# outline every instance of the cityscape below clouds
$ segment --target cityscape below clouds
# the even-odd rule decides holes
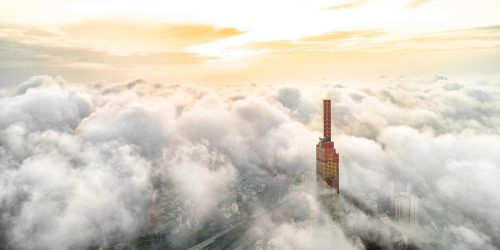
[[[99,247],[118,249],[221,249],[340,249],[474,249],[495,249],[500,246],[499,215],[500,202],[496,194],[500,189],[497,178],[500,174],[498,149],[500,145],[499,94],[500,78],[473,78],[461,79],[438,75],[413,81],[404,77],[381,77],[365,82],[336,82],[301,85],[249,85],[210,87],[157,83],[139,79],[119,84],[111,84],[101,81],[83,84],[69,82],[60,77],[36,76],[9,89],[2,89],[0,103],[0,153],[1,247],[7,249],[93,249]],[[316,186],[315,167],[315,147],[323,129],[322,98],[331,99],[332,139],[340,156],[340,196],[325,203],[322,185]]]

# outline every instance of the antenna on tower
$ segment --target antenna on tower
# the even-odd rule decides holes
[[[326,141],[330,141],[331,139],[331,100],[327,99],[323,101],[323,117],[324,129],[323,127],[324,133],[324,140]]]

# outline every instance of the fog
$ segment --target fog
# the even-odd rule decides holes
[[[244,240],[264,234],[272,235],[280,249],[321,248],[327,244],[339,249],[364,249],[367,238],[386,246],[388,239],[400,232],[415,246],[421,249],[495,249],[500,247],[500,181],[500,78],[451,78],[440,76],[417,79],[386,77],[368,81],[270,85],[203,86],[152,82],[140,79],[118,84],[104,82],[70,83],[60,77],[36,76],[12,88],[0,90],[0,239],[5,249],[79,249],[98,245],[105,246],[132,241],[148,232],[165,232],[169,241],[177,241],[216,216],[234,186],[245,176],[252,176],[280,186],[293,181],[301,171],[310,175],[315,171],[315,145],[322,132],[322,98],[332,98],[333,139],[340,156],[341,192],[349,196],[339,198],[338,203],[350,209],[343,223],[331,220],[316,196],[317,191],[308,181],[293,188],[285,187],[280,203],[264,211],[235,244],[244,244]],[[419,201],[419,225],[407,225],[369,215],[353,203],[349,197],[369,201],[390,197],[397,183],[404,183]]]

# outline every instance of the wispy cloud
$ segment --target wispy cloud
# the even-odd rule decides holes
[[[365,43],[369,40],[389,34],[381,29],[371,29],[373,30],[342,31],[332,32],[303,38],[295,40],[284,40],[261,42],[253,43],[248,46],[258,50],[260,49],[269,50],[270,53],[282,51],[291,51],[289,52],[300,50],[307,50],[324,51],[338,49],[342,50],[340,46],[346,43],[355,44],[361,42]],[[345,51],[348,48],[344,48]]]
[[[0,36],[15,41],[31,44],[64,47],[76,47],[101,50],[116,54],[133,54],[167,52],[178,52],[183,50],[190,46],[211,42],[230,37],[244,33],[234,28],[219,28],[208,25],[187,23],[183,24],[160,24],[122,21],[96,20],[64,25],[50,29],[46,28],[29,27],[15,26],[0,28]]]
[[[357,38],[372,38],[382,36],[388,34],[386,31],[379,29],[372,29],[368,30],[364,30],[342,31],[328,33],[315,36],[311,36],[300,40],[302,41],[307,42],[322,42],[337,41],[350,39]]]
[[[162,67],[161,71],[173,66],[201,64],[215,58],[189,52],[188,47],[196,45],[212,42],[244,33],[234,28],[218,28],[210,25],[192,24],[150,24],[129,22],[103,21],[93,21],[49,28],[44,28],[17,26],[5,26],[0,29],[0,55],[2,68],[0,72],[10,72],[9,76],[16,80],[16,74],[11,72],[50,72],[54,74],[60,74],[64,72],[80,70],[82,72],[73,75],[99,74],[105,70],[122,70],[122,76],[131,69],[147,68],[148,73],[151,69]],[[11,80],[4,77],[4,81]],[[89,79],[98,77],[94,75]]]
[[[500,26],[486,26],[467,29],[436,32],[413,35],[405,35],[380,29],[341,31],[332,32],[303,38],[294,40],[282,40],[253,43],[250,45],[252,48],[264,50],[270,53],[288,50],[289,52],[305,50],[322,51],[340,51],[389,52],[403,49],[409,51],[423,50],[428,49],[445,51],[452,49],[470,50],[483,49],[496,49],[500,44]]]
[[[94,42],[96,46],[105,46],[112,50],[112,43],[116,46],[124,46],[132,51],[141,51],[140,46],[146,50],[149,48],[159,51],[181,49],[186,47],[214,41],[234,36],[241,35],[243,32],[233,28],[218,28],[210,25],[186,23],[187,24],[161,24],[119,21],[102,20],[100,21],[91,21],[64,26],[62,29],[71,39]]]
[[[353,0],[355,1],[351,1],[343,3],[342,3],[327,7],[326,9],[331,10],[335,10],[350,9],[360,7],[367,3],[367,0]]]
[[[163,64],[161,63],[171,64],[198,63],[211,58],[201,57],[195,54],[187,52],[157,52],[134,55],[115,55],[108,52],[96,49],[73,47],[49,46],[28,44],[5,40],[0,40],[0,44],[3,46],[0,50],[0,58],[4,59],[3,63],[6,65],[13,63],[27,62],[31,60],[50,62],[61,62],[60,66],[65,62],[99,62],[105,64],[131,64],[141,62],[152,64]]]
[[[423,67],[422,72],[433,73],[431,65],[435,64],[445,70],[456,68],[460,60],[477,60],[478,56],[484,59],[473,67],[468,68],[466,72],[491,72],[500,52],[500,29],[496,25],[475,28],[413,34],[407,34],[378,28],[351,30],[339,30],[290,39],[244,42],[243,32],[233,28],[217,28],[212,26],[191,24],[167,24],[148,26],[133,24],[100,21],[96,23],[75,24],[62,27],[38,29],[32,28],[8,27],[0,29],[0,54],[2,67],[0,71],[6,75],[4,81],[21,80],[21,72],[60,74],[71,71],[73,76],[80,76],[87,80],[98,78],[117,79],[123,80],[133,76],[131,72],[141,69],[141,74],[152,77],[168,77],[175,80],[213,82],[243,80],[251,78],[249,72],[253,72],[252,79],[265,79],[274,78],[278,75],[284,78],[297,79],[307,76],[307,78],[328,76],[332,73],[326,65],[335,66],[336,72],[348,75],[362,67],[372,70],[381,69],[385,75],[396,69],[406,72]],[[241,37],[243,42],[234,46],[228,45],[222,49],[220,53],[208,54],[199,53],[189,48],[198,44],[210,43],[224,39]],[[232,66],[228,63],[213,61],[225,57],[225,52],[242,51],[249,55],[229,61],[245,64],[245,68]],[[424,52],[453,53],[457,60],[445,61],[444,57],[436,59]],[[308,75],[303,72],[289,74],[306,65],[314,66]],[[410,58],[415,58],[422,63],[415,66],[415,61],[411,62]],[[118,74],[106,74],[105,70],[122,73]],[[122,32],[109,32],[119,28]]]
[[[421,6],[422,5],[432,1],[433,0],[410,0],[405,6],[408,8],[416,8]]]

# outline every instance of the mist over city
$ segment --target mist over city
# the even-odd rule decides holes
[[[0,1],[0,188],[0,250],[39,250],[246,249],[264,250],[299,249],[395,250],[406,249],[500,249],[500,51],[500,3],[496,1],[407,0],[327,1],[185,1],[181,2],[147,1],[15,1]]]
[[[274,239],[277,249],[322,248],[323,244],[332,243],[334,248],[361,249],[367,241],[386,247],[400,240],[414,248],[494,249],[499,245],[498,210],[500,203],[495,194],[500,188],[497,178],[499,174],[499,80],[455,80],[440,76],[413,82],[403,77],[376,79],[376,87],[372,82],[344,85],[337,83],[302,86],[249,86],[210,88],[152,83],[140,79],[110,86],[102,82],[87,84],[72,84],[58,77],[36,76],[1,94],[1,160],[2,240],[5,248],[36,249],[77,249],[95,246],[112,246],[129,245],[142,235],[156,235],[159,248],[188,248],[196,242],[233,224],[239,232],[220,239],[221,248],[249,248],[258,241]],[[315,195],[315,162],[314,146],[322,128],[321,100],[317,94],[336,100],[332,106],[333,137],[340,154],[340,192],[344,193],[337,202],[348,209],[344,222],[328,219],[329,212]],[[397,221],[391,203],[401,186],[418,201],[418,219],[414,221]]]

